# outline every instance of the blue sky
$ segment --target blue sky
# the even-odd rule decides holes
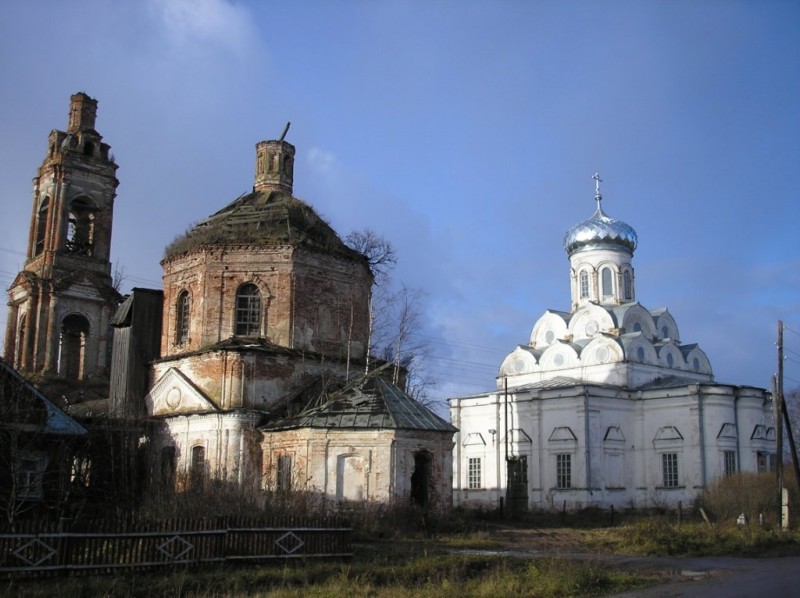
[[[70,94],[82,90],[99,100],[97,127],[120,164],[112,255],[127,277],[123,286],[160,287],[162,249],[179,233],[252,187],[255,142],[279,137],[287,120],[293,123],[287,138],[296,146],[295,194],[309,202],[342,234],[368,226],[392,241],[400,256],[395,278],[426,291],[424,332],[435,351],[430,368],[439,381],[438,398],[490,389],[504,355],[528,340],[532,326],[545,309],[569,309],[568,261],[562,245],[564,231],[593,212],[594,171],[603,176],[604,211],[636,228],[640,242],[635,257],[637,299],[647,308],[669,307],[686,343],[697,342],[708,353],[718,381],[767,387],[776,368],[775,340],[778,319],[787,325],[786,387],[800,386],[800,179],[800,3],[793,1],[425,1],[228,1],[224,0],[60,1],[3,0],[0,4],[0,188],[4,211],[0,226],[0,281],[6,288],[23,265],[31,207],[31,180],[44,156],[48,131],[65,128]]]

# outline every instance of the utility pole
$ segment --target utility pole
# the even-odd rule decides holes
[[[783,388],[783,363],[784,359],[783,336],[783,321],[778,321],[778,363],[777,386],[777,393],[783,421],[786,425],[786,430],[791,452],[792,462],[796,480],[800,486],[800,464],[798,464],[798,457],[790,421],[784,399]]]
[[[779,527],[783,528],[783,490],[784,486],[783,467],[783,423],[780,397],[778,393],[776,376],[772,376],[773,415],[776,429],[776,475],[778,502],[777,500],[778,509],[777,518]]]

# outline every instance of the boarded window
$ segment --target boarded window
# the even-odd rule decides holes
[[[280,455],[277,460],[276,487],[278,491],[290,491],[292,488],[292,455]]]

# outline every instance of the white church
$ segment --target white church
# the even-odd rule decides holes
[[[632,260],[638,239],[634,228],[603,213],[599,175],[595,175],[597,208],[591,217],[568,230],[563,241],[570,265],[571,306],[569,311],[547,310],[534,325],[528,343],[518,346],[502,362],[493,392],[450,399],[451,421],[459,430],[454,439],[454,506],[496,508],[505,502],[515,508],[643,507],[689,505],[700,491],[719,478],[740,471],[765,471],[774,467],[775,441],[770,394],[763,389],[715,382],[709,359],[696,343],[683,343],[675,320],[666,308],[648,309],[637,301]]]

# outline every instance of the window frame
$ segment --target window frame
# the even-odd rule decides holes
[[[44,500],[44,480],[49,460],[46,453],[39,451],[21,451],[17,454],[14,464],[14,473],[15,493],[17,500],[36,501]]]
[[[176,305],[176,344],[184,344],[190,342],[189,330],[190,332],[191,299],[188,290],[183,290],[179,293]]]
[[[590,297],[590,292],[589,273],[585,270],[581,270],[579,273],[579,298],[583,299]]]
[[[630,301],[633,299],[632,286],[632,276],[630,270],[625,270],[623,274],[623,296],[625,300]]]
[[[560,490],[567,490],[572,488],[572,453],[556,453],[556,488]]]
[[[680,487],[679,471],[678,452],[661,452],[662,478],[662,487],[670,489]]]
[[[482,489],[482,457],[467,457],[467,489],[471,490]]]
[[[601,281],[601,295],[604,297],[613,297],[614,293],[613,270],[608,266],[606,266],[601,269],[600,275]]]
[[[263,314],[263,303],[261,291],[257,285],[251,282],[243,284],[237,289],[234,308],[234,336],[241,337],[261,337]]]
[[[733,476],[738,472],[736,451],[732,450],[723,450],[723,460],[724,476],[727,477]]]

